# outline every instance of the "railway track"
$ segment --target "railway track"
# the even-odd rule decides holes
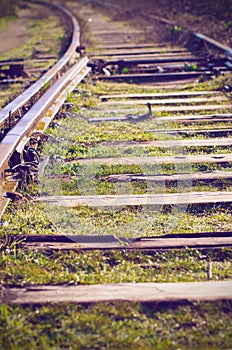
[[[1,144],[0,143],[1,194],[7,191],[14,191],[17,186],[17,182],[11,182],[5,181],[7,169],[12,173],[16,173],[25,177],[31,172],[31,167],[38,167],[38,157],[34,149],[40,141],[41,135],[64,102],[70,92],[79,82],[89,73],[90,69],[86,67],[87,61],[87,57],[77,61],[77,51],[80,45],[80,29],[76,19],[69,11],[57,5],[51,5],[41,2],[39,3],[54,7],[61,12],[69,27],[72,34],[69,40],[69,46],[61,59],[36,82],[27,89],[14,100],[4,107],[0,112]],[[0,215],[2,215],[9,201],[9,200],[1,196],[0,211]]]
[[[161,251],[173,249],[219,249],[232,246],[232,230],[222,231],[173,234],[176,218],[189,210],[200,211],[220,207],[228,208],[232,205],[231,172],[231,130],[232,108],[230,86],[215,90],[197,89],[196,79],[202,80],[231,74],[232,49],[198,33],[192,33],[187,47],[171,46],[167,43],[155,44],[151,42],[141,43],[142,30],[127,28],[121,28],[114,22],[107,22],[100,14],[84,9],[82,15],[92,19],[88,21],[90,35],[95,48],[87,48],[85,57],[75,58],[76,50],[80,45],[78,24],[72,15],[73,35],[69,48],[62,59],[27,91],[0,111],[0,123],[2,138],[0,145],[1,193],[14,192],[19,182],[24,185],[36,175],[41,185],[40,195],[30,200],[33,205],[42,202],[58,230],[66,229],[65,234],[45,235],[8,235],[8,241],[27,250],[73,250],[78,252],[85,250]],[[3,287],[1,302],[24,304],[32,303],[63,302],[136,301],[141,302],[211,300],[231,300],[231,281],[221,281],[178,283],[162,284],[161,293],[157,293],[158,284],[152,283],[132,285],[110,285],[64,287],[46,286],[19,288]],[[70,207],[88,206],[97,216],[104,215],[103,211],[119,214],[131,207],[140,214],[133,224],[116,225],[114,229],[94,226],[93,222],[76,223]],[[97,93],[95,106],[84,106],[72,115],[73,104],[65,101],[72,91],[72,99],[86,100],[90,94],[77,86],[91,72],[92,84],[106,83],[109,93]],[[57,149],[46,154],[46,147],[41,160],[36,149],[46,129],[54,118],[62,116],[66,118],[63,124],[64,130],[48,141],[49,147]],[[169,222],[166,228],[168,235],[155,235],[152,227],[154,218],[153,214],[162,216],[165,212],[170,213]],[[1,198],[1,215],[4,214],[10,198]],[[63,189],[62,181],[76,185],[73,191]],[[72,142],[58,138],[67,131]],[[71,122],[76,118],[81,128],[75,133],[76,124]],[[212,279],[211,262],[208,266],[208,279]],[[133,85],[134,92],[125,92],[129,87],[128,82]],[[59,153],[65,147],[69,147],[71,153]],[[65,174],[58,173],[62,167],[68,169]],[[41,91],[46,84],[50,85],[43,95]],[[124,230],[129,227],[129,235],[124,236]],[[81,135],[83,140],[73,141]],[[58,148],[64,140],[64,147]],[[190,293],[185,293],[186,285]],[[74,176],[72,170],[78,169]],[[151,229],[152,234],[145,235]],[[81,131],[82,122],[85,129]]]

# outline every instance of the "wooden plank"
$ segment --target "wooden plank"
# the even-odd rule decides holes
[[[189,128],[177,128],[171,129],[173,128],[159,129],[143,129],[144,132],[149,133],[156,134],[175,135],[173,136],[182,135],[186,136],[193,135],[203,135],[208,137],[210,136],[217,137],[221,136],[222,137],[226,137],[230,134],[232,134],[232,128],[226,127],[227,126],[223,126],[214,129],[208,128],[199,128],[201,129],[195,127]],[[110,130],[106,130],[105,132],[110,135],[110,134],[114,134],[114,131]]]
[[[122,99],[129,98],[134,99],[139,98],[143,98],[147,99],[149,97],[159,98],[160,97],[173,97],[178,96],[176,97],[183,96],[194,96],[213,95],[218,95],[218,92],[216,91],[175,91],[177,92],[161,93],[151,93],[131,94],[122,94],[102,95],[99,97],[101,100],[118,99]]]
[[[220,123],[218,122],[222,123],[231,122],[232,120],[232,114],[219,114],[215,115],[204,115],[182,116],[170,116],[157,118],[156,121],[165,122],[187,123]]]
[[[137,182],[141,181],[150,182],[170,182],[193,181],[207,181],[207,182],[221,179],[226,180],[232,180],[232,172],[227,172],[217,171],[209,172],[205,172],[191,173],[167,174],[163,175],[161,174],[157,175],[139,174],[118,174],[106,176],[101,179],[103,180],[113,182],[133,182],[133,181]]]
[[[103,44],[96,45],[96,48],[100,50],[110,49],[113,50],[130,49],[145,48],[162,48],[162,49],[167,47],[167,45],[166,43],[154,44],[135,44],[137,43],[123,44],[124,43],[118,44],[113,43],[109,44]]]
[[[232,120],[232,114],[228,113],[228,114],[198,115],[191,115],[175,116],[171,116],[159,117],[153,116],[152,119],[155,122],[171,122],[188,123],[209,122],[231,122]],[[110,117],[104,116],[106,117],[98,117],[90,118],[89,117],[88,122],[97,122],[95,123],[104,122],[115,122],[119,121],[128,122],[129,120],[127,116],[108,116]],[[128,113],[130,111],[126,110],[128,111],[123,111]],[[108,113],[111,111],[107,111],[104,113]],[[157,112],[157,107],[156,110]]]
[[[110,29],[106,31],[106,29],[97,29],[93,31],[91,31],[91,36],[96,36],[98,41],[98,39],[100,39],[106,41],[112,42],[113,41],[117,41],[121,39],[130,39],[131,37],[135,37],[139,35],[137,34],[142,34],[143,32],[139,30],[132,30],[128,28],[119,28],[119,30],[115,29],[112,28],[110,31]]]
[[[167,58],[162,56],[163,55],[158,55],[158,58],[150,58],[152,59],[146,58],[140,58],[134,59],[130,58],[126,59],[122,62],[119,60],[109,60],[106,62],[106,66],[111,65],[123,64],[123,66],[130,67],[134,65],[153,64],[172,63],[170,64],[183,62],[186,63],[186,61],[191,62],[197,62],[206,63],[207,61],[207,57],[201,57],[193,55],[192,56],[191,52],[187,58],[185,53],[183,58],[181,54],[180,56]],[[140,75],[139,73],[137,74],[122,74],[123,77],[128,76],[133,76]],[[187,72],[178,72],[183,74],[187,73],[196,73],[196,71],[191,71]],[[210,74],[210,71],[206,71],[202,72],[202,71],[198,73],[205,74]],[[114,74],[116,75],[112,75],[112,77],[117,77],[121,74]],[[152,75],[148,75],[146,76],[150,76]],[[170,73],[171,75],[174,74]],[[191,74],[194,75],[196,74]]]
[[[99,207],[116,207],[139,206],[149,205],[153,206],[174,205],[182,205],[205,204],[232,203],[232,192],[219,191],[217,192],[191,192],[177,193],[165,194],[167,193],[159,194],[145,194],[135,195],[131,194],[117,195],[94,195],[72,196],[42,196],[37,199],[37,201],[41,201],[44,203],[57,206],[74,207],[84,205],[82,206]]]
[[[197,115],[175,116],[157,117],[156,121],[160,121],[167,122],[165,121],[176,122],[201,122],[228,122],[232,121],[232,114],[230,113],[226,113],[228,114],[223,114],[203,115]]]
[[[232,247],[232,237],[199,237],[191,238],[193,237],[175,238],[152,238],[148,238],[128,243],[129,244],[122,244],[118,241],[114,242],[100,242],[96,241],[90,242],[83,242],[79,243],[79,239],[74,239],[70,242],[61,242],[57,241],[49,242],[44,242],[43,240],[34,242],[24,242],[20,245],[23,249],[36,250],[110,250],[112,249],[123,250],[158,250],[196,248],[198,249],[203,248],[209,248]]]
[[[147,59],[151,59],[149,60],[156,59],[161,59],[159,58],[172,60],[175,58],[185,58],[187,63],[190,59],[196,59],[197,62],[197,60],[196,56],[192,55],[187,51],[183,52],[175,52],[161,53],[163,54],[157,53],[148,53],[140,54],[138,53],[134,54],[128,53],[130,54],[111,55],[109,63],[111,63],[111,61],[122,60],[128,62],[128,60],[138,60],[143,59],[141,60]],[[94,60],[98,60],[103,59],[107,60],[110,58],[109,57],[102,54],[98,55],[95,54],[90,57],[94,59]]]
[[[17,242],[17,246],[24,249],[35,250],[68,250],[72,249],[77,251],[82,250],[93,250],[97,249],[104,250],[114,249],[125,250],[147,250],[174,249],[199,248],[207,249],[224,247],[228,246],[232,246],[232,231],[228,231],[224,232],[208,232],[172,234],[168,234],[159,236],[155,236],[134,238],[126,238],[120,237],[120,240],[113,235],[101,235],[101,236],[89,233],[89,235],[45,235],[41,234],[33,235],[7,235],[8,242]],[[3,240],[7,238],[2,236]]]
[[[145,130],[146,132],[155,134],[159,134],[178,135],[214,135],[214,136],[218,135],[220,136],[225,135],[225,136],[232,133],[232,128],[221,127],[223,128],[211,129],[149,129]]]
[[[211,163],[228,163],[232,162],[232,153],[226,154],[218,154],[196,155],[167,156],[153,157],[121,157],[99,158],[89,158],[73,160],[66,163],[78,163],[83,165],[94,164],[102,164],[106,165],[121,164],[132,165],[136,164],[140,165],[145,164],[149,165],[164,164],[189,164],[194,163],[192,164]]]
[[[224,138],[218,138],[196,139],[189,139],[171,140],[149,141],[104,141],[100,143],[97,144],[100,145],[106,145],[109,147],[125,148],[130,147],[135,147],[142,148],[151,147],[168,148],[173,147],[171,148],[180,147],[189,147],[218,146],[228,146],[232,145],[232,138],[226,137],[222,137]]]
[[[207,76],[211,76],[211,72],[209,71],[193,71],[185,72],[180,72],[157,73],[123,74],[117,74],[109,76],[103,75],[99,75],[98,79],[102,81],[122,82],[133,83],[142,82],[146,83],[153,82],[151,83],[162,82],[173,82],[177,80],[190,79],[195,79],[202,75]],[[163,61],[165,64],[168,59],[163,59]],[[181,58],[178,58],[179,62],[181,61]],[[174,59],[173,60],[173,62],[177,62]],[[183,58],[183,60],[187,60],[187,59]],[[189,62],[191,60],[189,59],[188,59]],[[157,58],[157,62],[158,64],[158,60]],[[143,62],[144,64],[147,62]],[[125,63],[126,65],[126,60]]]
[[[6,288],[2,287],[0,301],[1,304],[32,304],[55,303],[87,303],[110,302],[120,302],[124,301],[131,302],[172,302],[195,301],[209,301],[232,300],[232,281],[208,281],[206,282],[190,282],[168,283],[126,283],[104,284],[69,286],[63,286],[33,285],[21,288]]]
[[[168,48],[150,48],[142,47],[141,49],[137,48],[133,48],[128,51],[129,50],[117,50],[99,51],[93,52],[86,50],[89,52],[88,55],[89,57],[96,56],[119,56],[124,55],[128,56],[135,55],[157,54],[161,55],[165,54],[176,53],[184,52],[188,52],[187,49],[183,48],[174,49]]]
[[[183,112],[188,111],[215,110],[219,110],[230,109],[232,108],[232,104],[220,104],[216,105],[200,105],[196,106],[196,105],[189,106],[183,105],[185,106],[171,106],[155,107],[155,111],[153,112]],[[133,112],[131,113],[135,112],[135,110],[123,109],[125,110],[120,110],[120,112],[126,112],[124,113]],[[105,106],[102,103],[103,108],[99,108],[95,110],[102,111],[103,111]],[[115,113],[115,109],[111,110],[108,109],[107,112],[110,113]]]
[[[107,29],[107,31],[105,27],[105,29],[96,29],[91,31],[91,35],[102,36],[114,36],[119,37],[130,34],[143,34],[143,31],[134,29],[132,30],[128,28],[126,30],[126,35],[125,32],[125,28],[117,28]]]
[[[174,104],[180,104],[199,103],[203,103],[215,101],[215,100],[220,101],[228,101],[227,97],[221,96],[214,96],[216,97],[196,98],[198,97],[191,98],[187,98],[169,99],[144,100],[142,99],[134,100],[122,100],[101,102],[103,106],[108,105],[112,106],[117,105],[143,105],[147,105],[148,101],[151,105],[158,105],[163,104],[161,105]],[[206,110],[208,106],[206,104]],[[220,108],[223,108],[223,104],[222,107]]]

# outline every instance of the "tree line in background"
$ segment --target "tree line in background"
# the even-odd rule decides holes
[[[0,0],[0,17],[10,16],[16,14],[17,6],[20,2],[20,0]]]
[[[169,7],[170,11],[173,12],[177,11],[180,12],[186,12],[191,13],[197,15],[210,15],[215,18],[220,19],[228,19],[232,20],[232,0],[141,0],[148,5],[162,8],[163,7]],[[21,0],[0,0],[0,17],[14,15]],[[65,1],[59,0],[52,1],[60,3],[65,3]],[[127,2],[129,0],[119,0],[119,3]],[[112,0],[108,1],[112,3]]]
[[[147,3],[162,7],[162,6],[169,7],[171,12],[176,12],[174,11],[191,13],[195,15],[209,15],[216,19],[232,19],[232,0],[145,0]]]

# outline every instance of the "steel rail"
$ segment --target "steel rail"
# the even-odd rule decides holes
[[[188,32],[191,37],[192,34],[192,39],[196,40],[196,39],[200,42],[208,44],[213,47],[225,54],[230,60],[232,57],[232,48],[226,45],[222,44],[214,39],[211,38],[206,35],[200,33],[194,32],[192,32],[190,27],[179,25],[172,21],[168,20],[168,19],[157,16],[143,12],[142,15],[149,18],[164,24],[164,25],[168,25],[174,28],[179,28],[177,29],[181,32]]]
[[[32,107],[13,128],[7,135],[0,144],[0,189],[2,196],[4,192],[9,191],[9,185],[12,192],[17,188],[17,181],[10,182],[5,180],[5,172],[8,166],[9,161],[16,151],[21,155],[25,147],[30,142],[30,137],[39,123],[43,123],[43,127],[39,126],[40,132],[45,129],[62,105],[67,97],[67,96],[84,77],[89,73],[90,69],[87,66],[88,58],[84,58],[74,66],[46,92]],[[9,202],[9,198],[0,197],[0,217],[2,216]],[[19,163],[23,165],[24,164],[22,155]]]
[[[102,285],[90,286],[80,286],[62,287],[41,285],[37,286],[29,286],[23,290],[16,288],[3,288],[0,299],[0,303],[9,303],[28,304],[50,302],[75,302],[124,301],[163,301],[210,300],[214,301],[227,299],[231,300],[231,281],[224,281],[220,282],[179,283],[171,284],[156,284],[146,283],[133,285],[129,284]],[[81,237],[75,237],[73,242],[67,241],[71,237],[53,236],[52,238],[39,236],[35,237],[26,236],[24,248],[29,249],[73,249],[77,250],[86,249],[114,249],[149,250],[153,249],[157,250],[175,247],[179,249],[189,247],[195,248],[232,247],[231,232],[206,235],[206,233],[182,236],[172,235],[161,238],[155,237],[141,237],[128,243],[122,240],[125,246],[120,245],[108,236],[105,240],[89,242],[91,238]],[[44,94],[9,132],[0,146],[0,157],[7,148],[8,153],[12,155],[16,148],[22,149],[26,141],[20,138],[28,139],[39,121],[46,119],[45,126],[49,120],[49,116],[44,116],[66,86],[74,85],[73,76],[77,77],[83,69],[85,75],[91,69],[86,67],[87,57],[67,72]],[[218,196],[221,202],[231,203],[231,192],[210,193],[191,193],[191,200],[189,200],[190,193],[186,193],[186,199],[182,197],[182,203],[204,203],[218,203]],[[155,200],[154,205],[161,198],[159,203],[162,204],[165,195],[167,205],[176,203],[176,194],[149,196],[151,200]],[[219,155],[209,155],[210,160],[215,162],[230,161],[231,155]],[[96,197],[84,196],[80,198],[76,196],[70,196],[70,200],[80,200],[86,204],[85,199],[93,200],[92,207],[97,203]],[[139,199],[133,198],[136,205],[145,204],[145,196],[141,195]],[[128,199],[124,196],[117,196],[123,206],[128,205]],[[180,164],[186,162],[186,157],[178,156],[173,161]],[[2,168],[6,166],[8,158],[2,161]],[[160,161],[167,162],[167,157],[160,157]],[[110,196],[104,196],[100,198],[109,200]],[[195,156],[195,162],[199,162],[199,156]],[[64,200],[69,198],[61,196]],[[54,197],[50,200],[55,202]],[[38,203],[39,199],[33,201]],[[208,159],[204,157],[204,162]],[[57,238],[61,241],[56,242]]]
[[[200,33],[192,32],[190,28],[186,26],[180,25],[179,25],[173,21],[162,17],[147,13],[148,12],[143,12],[140,14],[144,17],[151,18],[149,19],[154,20],[169,26],[170,27],[177,28],[181,32],[187,31],[190,35],[193,35],[193,38],[198,39],[203,42],[204,42],[221,51],[227,56],[231,59],[232,57],[232,50],[229,46],[224,45],[217,41],[207,36]],[[121,10],[120,6],[116,5],[117,4],[111,5],[113,4],[110,5],[103,1],[98,1],[94,0],[96,2],[103,6],[107,6],[112,7],[116,9],[120,12]]]
[[[207,36],[200,33],[195,33],[194,31],[193,35],[199,40],[211,45],[212,46],[217,49],[224,52],[225,55],[230,57],[231,59],[232,57],[232,48],[229,47],[220,43],[213,39]]]
[[[154,15],[143,11],[141,14],[143,17],[152,19],[170,27],[177,28],[179,32],[188,32],[190,36],[192,34],[193,38],[198,39],[203,42],[208,44],[217,49],[221,51],[227,56],[231,59],[232,57],[232,49],[228,46],[224,45],[217,41],[203,34],[195,32],[192,32],[191,28],[187,26],[180,25],[169,19]],[[121,12],[121,9],[119,5],[113,4],[107,4],[109,3],[103,1],[95,0],[98,4],[107,7],[111,7],[117,9],[117,11]]]
[[[13,119],[17,115],[21,117],[23,113],[23,108],[28,104],[33,104],[39,97],[45,87],[53,82],[53,81],[58,79],[67,68],[69,66],[73,63],[72,61],[75,54],[77,48],[80,44],[80,28],[78,23],[75,17],[66,9],[59,5],[51,4],[42,1],[38,1],[42,4],[46,4],[47,6],[51,6],[60,12],[72,26],[72,33],[70,43],[67,50],[64,54],[43,76],[27,89],[20,95],[8,104],[0,111],[0,128],[3,129],[9,130],[11,122],[10,118]]]
[[[1,111],[0,118],[0,127],[1,125],[1,118],[9,124],[6,116],[4,119],[4,113],[9,110],[8,116],[14,113],[19,113],[24,106],[33,99],[33,103],[29,110],[23,115],[15,125],[11,125],[11,129],[7,131],[0,143],[0,191],[2,195],[7,191],[15,190],[17,186],[17,181],[10,182],[5,179],[5,173],[8,167],[12,168],[12,158],[15,164],[15,156],[17,156],[16,164],[24,166],[24,159],[23,152],[26,146],[30,145],[30,139],[36,128],[41,132],[47,127],[64,102],[67,96],[84,77],[90,72],[90,68],[87,67],[88,59],[86,56],[74,64],[73,60],[77,45],[79,45],[79,26],[76,20],[70,12],[58,6],[54,8],[60,8],[72,21],[72,39],[67,50],[60,60],[41,78],[27,90],[8,105]],[[9,198],[0,197],[0,217],[2,216],[9,202]],[[44,93],[44,85],[49,85]]]
[[[77,74],[87,65],[88,59],[84,58],[74,66],[60,79],[50,88],[46,92],[7,134],[4,138],[0,144],[0,171],[1,173],[0,178],[4,178],[4,170],[8,164],[9,158],[17,148],[25,137],[28,137],[29,135],[34,129],[40,118],[44,115],[55,100],[63,91],[67,85],[73,78]]]
[[[68,84],[74,79],[76,75],[80,73],[82,69],[86,67],[88,60],[87,58],[83,58],[82,60],[75,65],[61,78],[50,88],[46,92],[7,134],[4,138],[0,144],[0,178],[4,178],[4,170],[8,163],[10,157],[13,153],[20,145],[21,142],[23,142],[19,150],[19,151],[24,147],[25,142],[21,141],[26,137],[27,138],[34,129],[36,125],[42,117],[48,110],[56,99],[63,91]]]

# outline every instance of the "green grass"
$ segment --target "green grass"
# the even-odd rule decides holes
[[[58,17],[54,16],[49,13],[48,17],[45,19],[38,18],[38,14],[34,14],[36,18],[29,20],[29,30],[24,44],[9,51],[1,55],[0,59],[3,60],[18,58],[23,58],[25,61],[25,70],[35,67],[35,63],[33,59],[36,50],[46,50],[46,54],[51,55],[55,55],[59,56],[62,47],[64,36],[64,28],[60,24]],[[23,92],[28,84],[27,80],[21,84],[9,84],[3,87],[0,96],[0,108],[4,106],[8,102],[18,95]],[[54,59],[49,60],[41,62],[40,67],[41,70],[45,70],[54,64]],[[32,74],[29,81],[33,81],[37,78]],[[38,71],[39,76],[40,75],[40,71]]]
[[[13,22],[16,18],[16,16],[12,15],[13,16],[8,16],[1,18],[0,19],[0,32],[7,30],[11,22]]]
[[[48,205],[40,205],[36,203],[15,203],[8,208],[3,218],[7,226],[1,226],[1,235],[12,234],[48,234],[62,233],[67,235],[72,234],[100,235],[113,234],[119,237],[132,237],[159,235],[170,233],[191,233],[219,231],[231,231],[231,213],[230,208],[224,208],[210,205],[203,207],[195,206],[191,207],[185,206],[177,206],[167,209],[160,207],[155,209],[147,207],[143,208],[139,207],[131,207],[106,209],[93,208],[85,206],[80,206],[72,209],[68,209],[60,207],[52,207]]]
[[[152,165],[148,165],[144,164],[140,165],[107,164],[93,165],[95,164],[80,165],[78,161],[74,162],[61,164],[51,161],[48,164],[44,174],[39,177],[39,186],[32,189],[32,194],[49,195],[99,195],[106,194],[110,195],[121,194],[162,193],[175,193],[197,191],[231,191],[231,179],[216,179],[213,181],[201,180],[197,181],[188,179],[174,183],[166,183],[165,180],[157,182],[148,180],[138,181],[125,181],[113,182],[108,179],[108,175],[136,174],[151,175],[180,174],[192,174],[202,171],[218,171],[231,172],[230,166],[217,164],[186,164],[160,165],[156,164]]]
[[[64,144],[55,148],[54,148],[53,144],[48,150],[47,154],[44,155],[55,156],[58,154],[66,160],[76,160],[78,163],[78,159],[93,158],[101,158],[124,157],[142,157],[151,156],[155,157],[164,156],[183,156],[201,154],[199,155],[218,154],[230,154],[232,149],[228,146],[223,146],[219,147],[213,146],[195,146],[190,147],[184,146],[181,147],[181,140],[180,142],[180,146],[171,148],[149,146],[145,147],[139,147],[139,144],[133,146],[133,143],[131,146],[121,147],[117,144],[113,145],[107,144],[102,145],[100,144],[96,144],[91,147],[81,144],[69,144],[65,150],[63,149]]]
[[[191,183],[175,186],[159,186],[149,183],[121,183],[113,184],[101,179],[111,174],[135,173],[154,174],[169,174],[216,170],[230,171],[228,164],[199,164],[183,165],[173,164],[149,166],[145,165],[80,165],[78,162],[78,158],[117,156],[147,156],[201,154],[216,153],[230,153],[230,147],[188,147],[167,149],[148,146],[142,150],[133,146],[121,148],[106,142],[111,141],[134,141],[138,142],[142,140],[170,139],[175,137],[166,135],[162,136],[146,131],[147,128],[164,128],[177,127],[181,130],[181,125],[177,123],[155,123],[151,121],[135,124],[119,122],[115,123],[91,124],[85,119],[100,112],[92,108],[98,105],[98,95],[106,92],[110,93],[115,91],[138,92],[143,91],[145,87],[125,84],[120,85],[98,82],[94,84],[82,84],[68,99],[74,106],[70,117],[63,120],[58,120],[60,127],[46,131],[54,138],[43,146],[42,154],[50,157],[50,162],[46,169],[45,176],[40,178],[39,189],[35,187],[32,192],[36,195],[47,194],[67,195],[71,194],[82,195],[90,194],[165,193],[193,191],[224,190],[228,191],[232,188],[230,182],[216,182],[212,184],[199,184],[195,186]],[[138,208],[126,208],[109,210],[79,207],[73,209],[53,208],[47,205],[43,206],[27,203],[16,203],[9,208],[4,218],[9,224],[7,228],[2,228],[3,232],[20,233],[26,234],[62,232],[69,233],[91,234],[114,234],[125,237],[136,237],[140,235],[149,235],[180,232],[220,231],[231,229],[231,215],[230,210],[212,206],[177,207],[170,209],[160,207],[154,210]],[[203,123],[197,123],[194,127],[199,128],[210,125]],[[69,159],[77,159],[71,163],[65,161]],[[64,141],[64,134],[69,136]],[[152,87],[150,91],[156,91]],[[229,125],[223,122],[223,126]],[[181,136],[184,140],[187,136]]]
[[[53,136],[52,140],[44,145],[43,152],[44,155],[58,155],[67,159],[101,157],[144,156],[153,156],[185,154],[231,153],[230,147],[222,146],[218,147],[214,146],[176,147],[169,148],[149,146],[149,144],[145,147],[139,147],[139,142],[145,141],[179,140],[181,145],[181,140],[192,139],[208,139],[207,133],[204,135],[179,135],[157,134],[145,130],[148,129],[169,129],[178,125],[176,124],[163,123],[155,120],[142,123],[134,124],[120,122],[98,123],[88,123],[85,119],[87,118],[85,109],[75,114],[75,109],[71,117],[59,121],[59,127],[54,129],[48,129],[47,133]],[[137,144],[120,147],[109,142],[121,142],[123,141],[133,141]],[[204,123],[194,126],[200,129],[200,125],[205,127]],[[223,126],[231,127],[230,125],[223,123]],[[63,138],[64,132],[67,137]],[[177,129],[181,130],[179,124]],[[217,124],[212,127],[217,127]]]
[[[84,92],[98,97],[102,95],[121,94],[135,94],[158,93],[177,92],[175,88],[164,91],[163,87],[158,87],[146,85],[140,85],[124,83],[120,83],[116,84],[114,82],[110,82],[96,81],[93,85],[89,79],[89,83],[87,87],[83,84],[79,84],[77,89],[78,91],[72,96],[74,97],[79,94]],[[179,92],[204,91],[221,91],[224,86],[231,84],[231,74],[227,73],[216,78],[201,82],[197,82],[186,85],[182,87],[178,87]],[[71,100],[73,98],[70,96]]]
[[[7,349],[74,349],[82,350],[91,349],[102,349],[119,350],[130,349],[147,350],[192,349],[207,350],[229,349],[232,345],[230,328],[232,312],[231,302],[207,303],[195,303],[179,306],[170,309],[164,305],[148,304],[110,303],[83,306],[68,304],[24,307],[10,306],[1,306],[0,312],[1,347]]]
[[[164,90],[160,87],[141,85],[122,83],[116,84],[112,82],[108,82],[96,81],[95,84],[91,84],[87,90],[94,94],[99,95],[115,94],[136,93],[136,94],[141,93],[155,93],[164,92]],[[202,82],[196,82],[182,87],[178,87],[178,91],[179,90],[183,92],[192,91],[211,91],[220,90],[225,85],[231,85],[231,74],[230,73]],[[176,92],[175,88],[171,89],[168,89],[168,92]],[[80,89],[86,90],[85,85],[80,85]]]
[[[148,253],[140,252],[113,251],[103,252],[98,251],[77,253],[72,251],[44,252],[32,252],[21,250],[20,249],[15,253],[14,249],[9,248],[3,250],[0,259],[0,264],[4,270],[0,271],[0,280],[2,285],[7,286],[25,286],[29,284],[87,284],[133,282],[133,283],[146,282],[183,282],[206,281],[208,278],[208,261],[210,260],[212,264],[212,280],[224,280],[232,278],[232,264],[231,259],[232,251],[230,248],[226,249],[206,250],[187,249]]]
[[[165,122],[154,119],[149,120],[139,123],[119,122],[92,123],[87,123],[86,111],[81,113],[73,113],[73,116],[59,121],[59,127],[54,129],[49,128],[46,132],[58,138],[62,137],[65,130],[67,132],[67,136],[66,140],[80,144],[92,146],[93,145],[102,142],[109,141],[147,141],[171,139],[175,140],[177,139],[181,140],[190,139],[206,139],[210,137],[207,133],[207,129],[226,128],[230,130],[232,123],[215,123],[212,125],[202,122],[195,125],[184,125],[184,127],[178,123],[165,121]],[[164,132],[168,129],[187,130],[197,130],[206,129],[205,134],[196,135],[195,133],[187,135],[178,133],[171,135]],[[163,133],[156,133],[148,130],[164,130]]]
[[[10,84],[10,87],[6,85],[1,86],[0,97],[0,108],[1,108],[9,102],[15,97],[17,97],[17,95],[23,92],[25,88],[25,84]]]
[[[24,44],[9,51],[1,55],[0,59],[9,59],[19,57],[26,59],[30,59],[33,55],[36,49],[46,50],[46,54],[57,54],[61,51],[61,46],[64,34],[64,29],[60,24],[59,20],[56,16],[49,14],[49,16],[45,19],[38,18],[30,20],[29,25],[29,30],[27,38]]]
[[[206,179],[204,183],[201,180],[197,182],[196,181],[186,180],[182,182],[178,181],[177,184],[165,184],[165,180],[158,182],[149,182],[149,180],[137,181],[129,182],[131,181],[123,182],[112,182],[108,181],[104,178],[96,179],[93,173],[93,176],[85,174],[81,178],[67,179],[66,181],[64,177],[55,176],[48,179],[44,180],[42,187],[42,195],[63,195],[67,196],[74,195],[113,195],[130,193],[131,195],[140,194],[178,193],[192,191],[197,192],[208,191],[212,192],[223,191],[232,191],[232,185],[231,180],[215,180],[209,184]]]
[[[50,164],[46,169],[46,175],[54,177],[61,175],[82,176],[86,173],[88,177],[93,174],[97,178],[103,177],[108,175],[119,174],[127,174],[129,173],[134,174],[138,173],[149,174],[170,174],[205,171],[231,171],[231,167],[227,164],[213,163],[191,164],[156,164],[152,165],[126,164],[107,164],[107,163],[99,165],[82,165],[74,160],[73,162],[59,163],[55,161],[47,164]]]
[[[224,280],[231,279],[231,249],[204,250],[186,249],[179,251],[153,252],[152,254],[122,251],[94,252],[28,251],[24,249],[16,249],[16,242],[9,242],[5,235],[12,234],[92,234],[99,235],[114,234],[119,237],[132,237],[204,231],[231,231],[231,207],[223,208],[219,206],[158,208],[157,209],[136,207],[117,209],[97,209],[81,206],[73,209],[53,208],[42,204],[26,202],[17,202],[10,205],[4,216],[1,228],[0,281],[4,286],[25,286],[29,284],[85,284],[127,282],[158,282],[207,281],[207,262],[211,259],[213,271],[213,280]],[[7,349],[128,349],[148,350],[191,349],[228,349],[232,347],[231,330],[232,302],[219,302],[215,303],[196,303],[181,305],[111,303],[92,305],[80,305],[68,304],[36,306],[0,306],[0,348]],[[164,128],[168,126],[179,127],[178,123],[154,123],[150,121],[137,125],[115,123],[104,125],[86,124],[85,117],[95,114],[99,94],[122,92],[160,92],[161,89],[125,84],[96,83],[80,86],[80,91],[70,96],[68,100],[75,103],[74,111],[82,118],[64,120],[62,128],[47,131],[56,137],[58,142],[52,142],[43,148],[43,153],[61,157],[61,163],[56,163],[48,169],[48,173],[78,175],[92,172],[98,178],[88,179],[66,181],[62,181],[61,190],[66,193],[80,190],[83,195],[88,187],[94,191],[122,191],[126,189],[98,181],[99,177],[114,173],[141,172],[141,167],[136,165],[106,165],[93,168],[62,162],[62,157],[85,157],[89,155],[102,155],[106,153],[98,143],[102,141],[156,139],[153,134],[144,131],[147,127]],[[212,164],[191,165],[191,171],[220,169],[224,166]],[[60,183],[56,180],[52,183],[40,183],[41,194],[53,186],[53,194],[60,190]],[[172,173],[176,171],[176,165],[159,166],[159,173]],[[42,29],[32,47],[44,41]],[[69,135],[68,143],[63,142],[64,129]],[[116,148],[111,148],[110,155],[121,154]],[[219,81],[215,88],[221,87],[226,81]],[[199,84],[198,88],[202,90],[210,86]],[[30,51],[22,50],[20,54],[30,55]],[[30,190],[37,195],[37,188],[33,186]],[[186,90],[195,89],[196,85],[190,85]],[[141,188],[135,186],[134,190],[138,192]],[[147,149],[155,154],[156,150]],[[204,148],[205,153],[212,151]]]

